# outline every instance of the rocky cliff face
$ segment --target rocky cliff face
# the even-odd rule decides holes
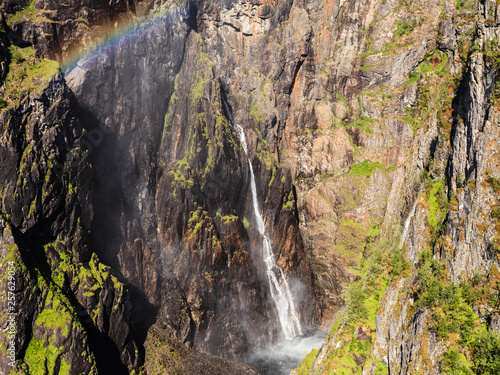
[[[4,270],[17,261],[17,299],[22,323],[18,325],[18,369],[27,372],[44,362],[47,372],[102,372],[113,366],[124,371],[194,373],[203,362],[214,372],[243,373],[245,369],[180,345],[245,362],[253,352],[283,337],[266,272],[251,194],[250,161],[255,177],[259,206],[278,266],[289,282],[304,332],[336,317],[336,323],[321,350],[312,353],[296,373],[329,373],[343,370],[366,373],[487,373],[496,369],[478,359],[495,357],[498,340],[493,333],[498,327],[498,195],[500,191],[497,148],[497,70],[499,58],[496,1],[476,1],[253,1],[238,0],[213,2],[133,1],[101,2],[3,2],[6,24],[2,31],[3,125],[1,170]],[[68,64],[62,77],[45,57],[71,63],[73,50],[88,51],[76,64]],[[112,29],[123,32],[94,50],[89,46]],[[249,150],[244,150],[234,126],[242,126]],[[109,345],[113,352],[107,359],[100,354],[99,345]]]
[[[111,29],[128,20],[130,15],[140,16],[148,12],[156,1],[149,0],[140,0],[82,1],[66,1],[62,2],[50,0],[6,0],[1,3],[7,22],[14,32],[18,39],[35,45],[38,51],[46,57],[62,62],[68,59],[73,52],[92,46],[94,39],[105,36]]]
[[[3,330],[3,343],[14,341],[18,370],[30,373],[43,367],[51,372],[66,371],[71,367],[73,373],[94,373],[116,367],[125,371],[137,365],[141,360],[130,323],[131,302],[126,288],[114,275],[89,249],[89,234],[93,211],[88,202],[92,193],[93,172],[86,155],[81,148],[82,128],[71,109],[71,94],[62,77],[57,73],[40,93],[21,94],[22,102],[14,108],[7,108],[2,113],[3,134],[1,143],[2,167],[1,177],[2,185],[1,225],[2,231],[2,266],[4,285],[11,285],[2,295],[2,314],[4,323],[8,327],[8,312],[17,313],[14,339]],[[30,61],[26,61],[10,64],[10,74]],[[2,357],[2,369],[9,369],[7,356]],[[108,354],[103,356],[104,346]]]
[[[102,323],[107,326],[112,319],[134,322],[138,329],[134,336],[139,342],[156,318],[173,328],[181,341],[220,355],[242,359],[254,350],[281,336],[277,313],[271,299],[261,253],[257,244],[262,240],[254,227],[255,219],[250,203],[248,164],[230,121],[229,107],[225,106],[227,92],[200,36],[195,34],[198,27],[196,7],[185,5],[166,17],[158,8],[159,19],[135,23],[133,37],[119,39],[117,43],[84,60],[65,75],[76,97],[71,109],[86,128],[77,154],[85,153],[95,174],[85,181],[96,186],[84,197],[88,209],[92,208],[87,229],[87,252],[96,254],[117,271],[117,277],[129,284],[127,293],[136,302],[123,318],[112,317]],[[278,211],[264,212],[279,265],[284,271],[300,305],[300,316],[304,330],[315,326],[317,314],[310,268],[305,256],[299,231],[290,174],[276,163],[265,144],[258,149],[263,158],[251,156],[258,178],[259,193],[265,192],[266,203]],[[52,5],[47,3],[40,13],[31,3],[26,7],[5,6],[8,21],[21,40],[23,35],[38,47],[38,54],[52,56],[51,43],[67,48],[51,39],[45,44],[26,31],[38,26],[43,29],[48,21],[37,17]],[[121,359],[130,370],[142,362],[140,347],[135,360]],[[64,28],[57,28],[55,34],[64,35]],[[74,257],[85,250],[76,248]],[[71,188],[80,189],[76,181]],[[81,263],[89,262],[89,254]],[[60,11],[56,17],[65,17]]]
[[[305,363],[297,371],[314,374],[349,369],[366,373],[430,374],[445,373],[494,373],[499,370],[495,357],[498,352],[497,310],[498,306],[498,254],[496,250],[497,223],[496,214],[497,184],[496,160],[497,138],[496,124],[497,34],[496,2],[461,2],[457,5],[445,2],[442,13],[421,4],[406,4],[406,8],[419,15],[418,8],[425,8],[425,15],[411,22],[397,18],[404,7],[396,8],[384,18],[398,27],[392,32],[393,41],[398,37],[408,38],[419,30],[421,24],[435,25],[423,50],[421,45],[408,43],[402,52],[408,57],[419,57],[420,62],[411,65],[410,73],[406,80],[394,81],[393,74],[389,77],[398,90],[405,90],[409,95],[398,100],[406,113],[401,119],[414,127],[413,155],[404,162],[404,166],[401,189],[407,192],[407,202],[399,210],[408,216],[401,241],[393,234],[382,232],[374,247],[393,242],[394,252],[373,253],[359,281],[345,292],[347,306],[321,350],[311,355],[309,364]],[[374,42],[376,33],[375,27],[368,32]],[[362,288],[363,293],[355,294],[357,285]],[[384,14],[378,8],[375,14]],[[374,54],[383,58],[385,53]],[[381,272],[381,265],[388,271]],[[367,71],[379,68],[367,67]]]
[[[126,38],[68,72],[67,79],[81,105],[96,122],[96,134],[106,133],[92,155],[97,172],[95,200],[96,213],[94,236],[97,248],[103,249],[103,258],[119,270],[128,281],[145,294],[150,304],[159,310],[160,316],[182,332],[182,339],[214,353],[235,358],[245,357],[249,348],[260,348],[272,338],[280,336],[280,328],[268,289],[263,260],[258,248],[259,234],[252,230],[255,219],[250,205],[248,164],[224,104],[227,95],[221,78],[202,38],[196,31],[196,15],[191,7],[184,7],[169,16],[138,27],[133,37]],[[304,326],[313,326],[316,313],[310,272],[298,230],[290,175],[273,161],[268,149],[263,149],[266,159],[255,161],[257,174],[265,175],[257,183],[262,196],[266,196],[269,206],[279,207],[268,216],[275,252],[283,257],[277,262],[297,279],[296,285],[300,293]],[[280,183],[271,185],[273,177]],[[109,191],[117,192],[110,199]]]

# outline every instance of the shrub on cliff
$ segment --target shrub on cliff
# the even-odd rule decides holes
[[[365,294],[360,286],[353,283],[348,289],[346,295],[346,316],[349,321],[356,321],[360,319],[365,319],[368,315],[368,311],[364,303],[365,298],[366,298]]]
[[[472,343],[472,347],[471,351],[473,356],[473,368],[476,374],[487,375],[500,374],[500,335],[489,332],[487,332],[476,338]]]

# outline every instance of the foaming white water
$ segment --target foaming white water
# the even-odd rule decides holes
[[[265,269],[269,284],[271,295],[277,310],[280,323],[285,336],[289,340],[303,333],[293,298],[288,282],[281,268],[277,266],[274,258],[270,239],[266,234],[264,221],[261,215],[257,195],[256,183],[252,164],[247,157],[250,171],[252,199],[255,217],[258,231],[262,238],[262,252]],[[247,156],[248,150],[245,133],[240,125],[234,122],[232,115],[226,103],[224,103],[230,120],[234,125],[245,153]]]

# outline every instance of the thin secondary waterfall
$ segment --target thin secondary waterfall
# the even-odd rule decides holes
[[[245,133],[240,125],[234,122],[232,115],[226,103],[224,102],[229,118],[235,127],[247,158],[250,170],[252,199],[255,217],[257,225],[257,229],[262,238],[262,253],[267,276],[272,297],[278,313],[280,323],[286,338],[291,339],[298,335],[302,334],[300,322],[295,306],[292,294],[285,276],[281,268],[278,267],[275,262],[270,239],[266,234],[264,222],[260,212],[255,179],[253,167],[247,154],[248,150]]]
[[[417,197],[411,210],[405,222],[403,233],[401,238],[399,248],[401,249],[403,246],[406,239],[409,228],[409,226],[414,215],[416,210],[418,199],[418,197]]]

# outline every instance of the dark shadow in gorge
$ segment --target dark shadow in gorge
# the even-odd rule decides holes
[[[150,303],[141,289],[129,283],[120,271],[120,265],[118,257],[119,245],[123,240],[120,222],[123,211],[127,217],[133,217],[131,208],[126,205],[121,186],[112,182],[119,181],[119,168],[107,163],[113,160],[109,149],[114,146],[103,131],[99,121],[94,115],[80,106],[75,97],[72,97],[72,106],[76,115],[88,134],[94,134],[94,136],[87,137],[83,143],[89,153],[89,158],[93,167],[94,175],[94,191],[92,204],[94,213],[90,231],[90,247],[99,257],[100,261],[113,269],[120,281],[127,285],[132,303],[132,325],[135,329],[135,338],[139,346],[141,357],[144,358],[144,351],[143,344],[150,326],[156,321],[157,309]]]

